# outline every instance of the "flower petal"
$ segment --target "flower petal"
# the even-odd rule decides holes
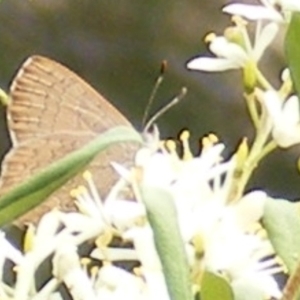
[[[129,228],[135,223],[138,218],[146,218],[146,214],[145,207],[140,203],[131,201],[121,200],[115,200],[117,201],[112,201],[107,205],[105,207],[105,212],[111,224],[122,230]]]
[[[187,67],[188,69],[212,72],[224,71],[232,69],[238,69],[241,67],[234,62],[227,59],[221,58],[197,57],[199,58],[197,58],[193,59],[187,63]]]
[[[285,10],[292,11],[300,11],[300,4],[299,0],[278,0],[278,4]]]
[[[262,55],[266,49],[271,43],[274,39],[277,33],[279,28],[277,24],[275,23],[269,23],[263,28],[261,32],[258,36],[258,38],[255,44],[254,53],[254,58],[257,62],[262,56]]]
[[[300,122],[298,97],[294,96],[290,97],[283,105],[281,100],[278,95],[275,91],[266,91],[263,97],[263,101],[273,124],[273,128],[272,133],[274,139],[279,146],[285,148],[292,146],[292,145],[300,143]]]
[[[279,12],[278,12],[274,9],[261,6],[257,5],[235,4],[232,4],[225,6],[222,11],[229,14],[234,15],[238,15],[250,20],[256,21],[257,20],[272,20],[277,22],[281,22],[284,20],[283,19]]]
[[[285,102],[283,106],[283,114],[289,124],[294,125],[298,124],[300,120],[299,111],[299,100],[297,96],[295,94],[285,101]]]
[[[134,247],[136,250],[144,270],[160,271],[162,267],[155,247],[152,229],[149,225],[146,225],[142,227],[135,227],[130,229],[122,235],[125,239],[129,239],[133,241]]]
[[[144,285],[141,279],[126,271],[122,269],[112,265],[104,265],[100,270],[98,274],[98,278],[96,284],[97,293],[98,299],[114,300],[126,298],[126,299],[137,300],[148,299],[143,296],[143,291]]]
[[[278,95],[275,91],[271,90],[267,91],[263,94],[262,100],[268,113],[272,120],[272,123],[276,122],[276,120],[280,119],[281,115],[281,109],[282,103]]]
[[[290,127],[289,125],[288,127],[279,124],[278,126],[274,127],[273,132],[272,130],[273,137],[276,142],[279,146],[283,148],[287,148],[300,143],[300,123],[296,126]]]
[[[244,196],[236,205],[236,213],[238,225],[241,229],[246,230],[250,228],[248,227],[258,221],[263,215],[265,202],[267,198],[267,194],[265,192],[256,190],[258,191],[253,191]]]
[[[76,247],[72,243],[71,241],[65,240],[58,248],[54,255],[53,262],[53,273],[56,278],[60,281],[64,282],[68,288],[69,293],[71,294],[73,299],[83,299],[96,300],[97,298],[95,293],[93,289],[92,283],[80,265],[79,256],[78,256]]]
[[[221,58],[226,58],[233,61],[238,65],[242,67],[248,59],[247,53],[245,52],[243,48],[236,44],[228,41],[225,37],[221,36],[218,36],[213,39],[209,45],[209,48],[212,53]]]

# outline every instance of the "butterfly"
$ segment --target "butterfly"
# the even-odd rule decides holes
[[[12,82],[9,93],[10,101],[7,107],[7,118],[10,135],[12,142],[12,147],[2,162],[2,169],[0,181],[0,197],[4,194],[50,164],[64,157],[73,151],[80,148],[108,129],[120,125],[132,127],[131,123],[106,99],[76,74],[61,64],[48,58],[40,56],[31,56],[22,65]],[[100,195],[105,196],[119,177],[109,164],[114,161],[124,164],[131,164],[139,145],[133,142],[124,142],[113,145],[96,157],[88,167],[91,171],[99,189]],[[36,223],[44,213],[56,207],[66,211],[74,209],[74,202],[70,195],[70,191],[75,187],[84,183],[80,173],[55,192],[44,202],[19,218],[16,223],[19,225],[28,222]]]

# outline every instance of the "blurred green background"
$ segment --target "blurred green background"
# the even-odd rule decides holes
[[[217,0],[208,1],[195,0],[79,0],[1,0],[0,5],[0,86],[7,90],[15,72],[25,58],[33,54],[45,55],[63,63],[76,72],[105,96],[139,129],[148,98],[163,59],[168,60],[168,70],[163,84],[152,108],[152,112],[167,103],[185,85],[188,89],[188,93],[184,100],[157,121],[164,137],[176,136],[182,128],[190,129],[196,154],[198,139],[209,132],[215,132],[227,146],[226,155],[230,155],[242,137],[246,135],[251,139],[253,132],[247,117],[247,112],[244,105],[239,70],[220,74],[209,74],[188,71],[185,66],[187,60],[200,53],[208,53],[202,37],[208,32],[213,31],[221,34],[225,26],[230,24],[230,18],[221,13],[221,7],[228,2]],[[300,149],[296,147],[289,151],[276,151],[260,166],[248,188],[264,188],[273,196],[299,198],[300,193],[300,179],[295,164]],[[273,84],[278,84],[278,75],[284,64],[281,37],[273,49],[263,61],[261,65],[269,76]],[[4,110],[1,114],[1,156],[8,150],[9,145]]]

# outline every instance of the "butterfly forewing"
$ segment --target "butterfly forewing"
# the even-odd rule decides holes
[[[10,91],[11,101],[7,109],[7,116],[13,147],[6,156],[2,164],[0,195],[8,191],[51,163],[63,157],[74,150],[78,149],[93,139],[100,133],[115,126],[122,125],[131,126],[127,119],[103,97],[78,76],[62,65],[47,58],[39,56],[33,56],[26,60],[13,81]],[[133,161],[134,154],[138,146],[132,143],[121,143],[112,146],[107,150],[97,156],[88,168],[93,172],[101,193],[105,195],[116,179],[116,175],[110,166],[111,160],[129,164]],[[82,182],[81,175],[78,175],[51,196],[42,204],[20,218],[17,223],[38,221],[41,214],[54,207],[59,207],[63,209],[73,208],[73,202],[69,194],[71,189]]]

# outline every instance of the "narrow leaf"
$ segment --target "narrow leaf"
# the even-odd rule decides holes
[[[263,224],[267,232],[273,246],[276,252],[286,265],[290,274],[294,270],[300,258],[300,217],[299,210],[298,206],[294,203],[289,202],[285,200],[275,199],[269,198],[266,202],[264,215],[263,218]]]
[[[285,39],[285,50],[287,58],[288,66],[290,70],[292,79],[298,96],[300,95],[300,45],[299,41],[300,33],[300,13],[298,12],[294,12],[292,16],[291,21],[289,25]]]
[[[177,220],[177,213],[172,195],[165,190],[157,188],[142,186],[141,191],[142,199],[146,205],[147,215],[154,233],[155,245],[161,261],[171,300],[192,300],[193,298],[188,264],[185,250]]]

